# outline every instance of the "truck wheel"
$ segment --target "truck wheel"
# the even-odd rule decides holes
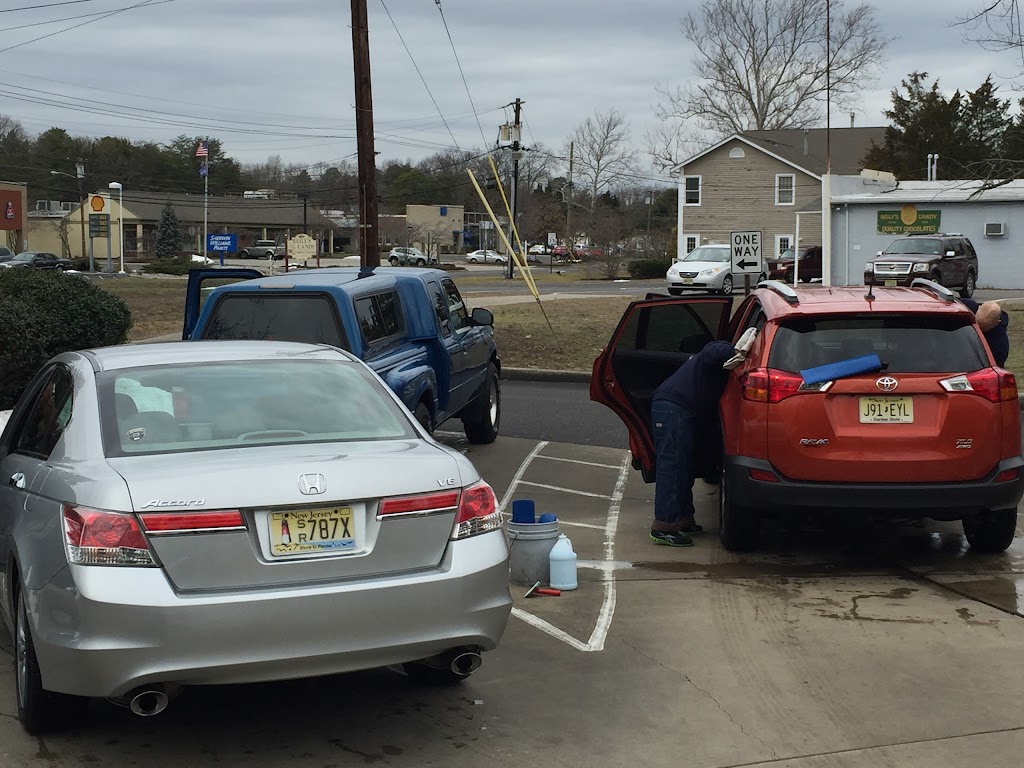
[[[15,621],[15,685],[19,720],[26,731],[34,735],[61,729],[73,723],[88,700],[81,698],[47,691],[42,686],[40,670],[32,639],[23,589],[19,589]]]
[[[755,513],[750,509],[732,503],[724,459],[719,488],[719,537],[724,548],[733,552],[750,552],[758,547],[760,536],[760,523]]]
[[[494,363],[489,363],[487,373],[487,380],[484,389],[475,402],[469,405],[463,419],[465,431],[468,441],[473,444],[488,444],[493,443],[498,435],[501,411],[500,394],[500,385],[498,371]]]
[[[973,272],[968,272],[965,284],[960,290],[959,293],[960,297],[965,298],[972,298],[975,288],[975,277]]]
[[[1008,509],[980,513],[963,519],[962,523],[965,535],[972,550],[981,553],[1000,553],[1006,550],[1012,543],[1015,535],[1017,519],[1017,509]]]
[[[426,430],[428,434],[432,434],[433,430],[432,416],[429,408],[426,403],[421,401],[416,407],[414,414],[416,421]]]

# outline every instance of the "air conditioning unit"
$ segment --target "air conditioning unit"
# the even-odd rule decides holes
[[[60,202],[60,209],[65,212],[69,212],[73,210],[75,204],[71,202]]]
[[[985,237],[1005,237],[1005,225],[1001,222],[989,222],[985,224],[984,233]]]

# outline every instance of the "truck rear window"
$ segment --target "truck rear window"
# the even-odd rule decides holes
[[[218,299],[202,336],[204,340],[269,340],[325,344],[344,349],[350,349],[338,319],[336,307],[330,298],[321,294],[274,294],[247,292],[225,293]]]
[[[990,366],[982,344],[969,316],[927,315],[870,315],[796,318],[786,321],[776,332],[769,357],[769,367],[795,373],[811,368],[874,353],[879,356],[885,371],[892,373],[953,373],[974,371]]]

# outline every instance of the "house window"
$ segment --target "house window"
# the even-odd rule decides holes
[[[776,235],[776,258],[779,258],[784,252],[792,247],[794,239],[793,235]]]
[[[699,235],[693,234],[686,234],[684,237],[684,245],[685,253],[680,255],[684,255],[688,254],[698,247],[700,242],[700,238]]]
[[[740,147],[736,147],[731,149],[729,153],[729,157],[733,159],[741,159],[745,157],[745,151]]]
[[[697,206],[701,205],[701,176],[686,176],[684,179],[684,205],[689,206]]]
[[[795,175],[791,174],[776,174],[775,205],[794,205],[795,201]]]

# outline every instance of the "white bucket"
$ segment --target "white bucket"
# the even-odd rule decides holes
[[[509,521],[507,525],[510,542],[510,579],[513,584],[532,586],[539,581],[544,585],[549,584],[550,574],[549,555],[559,536],[558,522],[538,523],[518,523]]]

